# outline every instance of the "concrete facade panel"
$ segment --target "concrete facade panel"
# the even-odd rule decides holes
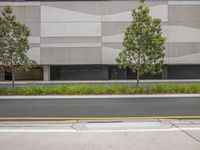
[[[17,20],[24,22],[25,22],[25,14],[26,10],[25,12],[26,8],[24,8],[28,6],[13,6],[12,9],[13,9],[13,13],[15,14]]]
[[[120,22],[127,22],[132,20],[132,15],[130,14],[132,14],[131,10],[133,9],[128,10],[130,11],[121,12],[109,15],[102,15],[102,21],[107,22],[113,21]],[[158,6],[154,6],[150,7],[150,14],[152,17],[159,18],[163,21],[168,21],[168,5],[156,5]]]
[[[120,33],[122,34],[118,34],[107,36],[102,36],[102,42],[109,43],[122,43],[124,36],[124,34]]]
[[[101,52],[101,48],[41,48],[41,64],[101,64],[102,56]]]
[[[70,64],[70,51],[66,50],[66,48],[41,48],[40,59],[41,64]]]
[[[194,53],[196,54],[185,55],[187,56],[173,57],[167,57],[168,61],[168,64],[200,64],[200,58],[199,60],[200,56],[200,53]]]
[[[65,2],[60,1],[58,2],[43,2],[42,1],[41,6],[45,6],[52,7],[64,10],[70,10],[76,12],[80,12],[88,14],[99,15],[103,14],[102,13],[102,11],[101,2],[99,1],[78,1],[78,3],[73,1],[69,1]]]
[[[197,5],[193,4],[195,5],[169,5],[169,22],[200,22],[200,16],[199,18],[200,10],[200,3],[199,5],[195,4]]]
[[[132,19],[131,10],[138,6],[138,1],[91,1],[67,1],[65,2],[37,2],[33,3],[29,2],[15,3],[10,3],[0,2],[0,9],[7,4],[13,5],[14,12],[19,20],[27,24],[31,31],[30,43],[32,49],[29,50],[28,55],[40,64],[72,65],[75,64],[116,64],[115,60],[119,51],[123,48],[121,43],[122,43],[124,36],[124,32],[129,23]],[[150,6],[151,14],[154,17],[162,18],[163,32],[167,38],[165,62],[168,64],[188,64],[200,64],[199,60],[200,26],[200,1],[165,1],[159,0],[157,1],[146,1],[147,5]]]
[[[41,36],[44,37],[71,37],[88,36],[101,36],[101,23],[95,22],[72,22],[70,23],[41,23]]]
[[[163,26],[182,26],[191,28],[200,29],[200,22],[186,22],[188,21],[182,22],[175,21],[173,22],[166,22],[168,23]]]
[[[102,36],[108,36],[118,34],[120,34],[124,32],[126,28],[130,23],[131,22],[102,22]]]
[[[87,13],[72,11],[73,10],[69,10],[58,8],[45,6],[41,6],[41,22],[69,22],[74,21],[72,22],[79,21],[99,21],[100,23],[101,19],[101,16],[99,15],[87,14]]]
[[[122,43],[104,43],[103,42],[102,47],[107,47],[121,50],[125,48],[123,47]]]
[[[40,44],[40,37],[36,37],[30,36],[29,39],[29,43],[35,43]]]
[[[102,15],[102,21],[107,22],[111,22],[115,21],[118,22],[124,22],[131,21],[132,17],[131,15],[131,11],[125,11],[127,12],[122,12],[114,14],[108,15]]]
[[[40,37],[40,22],[25,22],[25,23],[28,27],[30,30],[30,32],[31,36],[36,37]]]
[[[41,44],[41,47],[46,47],[55,48],[58,47],[56,48],[63,47],[78,47],[76,48],[81,47],[101,47],[101,43],[57,43],[55,44]]]
[[[82,43],[101,43],[102,39],[101,37],[43,37],[41,38],[41,42],[42,44],[57,43],[79,43],[77,42]]]
[[[31,43],[29,44],[30,48],[40,48],[40,44],[38,43]]]
[[[70,62],[72,64],[102,64],[102,52],[101,48],[73,48],[75,49],[71,49]]]
[[[8,6],[6,5],[15,6],[40,6],[41,3],[39,2],[30,2],[32,1],[28,2],[14,2],[10,1],[10,2],[3,1],[3,3],[1,0],[0,6]]]
[[[120,51],[121,50],[107,47],[103,47],[102,50],[102,64],[116,64],[116,59],[118,55],[118,54]]]
[[[33,47],[35,48],[30,48],[27,53],[27,56],[31,59],[35,60],[37,63],[38,64],[40,64],[40,47],[37,48]]]
[[[13,11],[16,16],[16,17],[19,21],[28,22],[40,22],[40,6],[28,5],[28,6],[23,3],[20,3],[22,4],[17,6],[12,4],[16,4],[14,3],[10,3],[12,7]],[[7,5],[0,5],[0,12],[3,8],[4,7]]]
[[[118,13],[130,11],[138,6],[140,4],[136,1],[102,1],[101,3],[102,15],[105,15],[118,14]],[[159,5],[167,5],[168,2],[166,1],[146,1],[146,4],[150,7],[156,6]]]
[[[168,43],[167,45],[168,49],[167,50],[167,55],[165,56],[170,57],[177,57],[184,56],[192,54],[200,53],[200,43]]]
[[[39,23],[40,21],[40,16],[41,12],[40,11],[40,7],[36,6],[27,6],[29,7],[25,7],[25,15],[24,13],[25,17],[25,22],[35,22]]]
[[[164,26],[163,28],[163,32],[167,38],[167,42],[177,42],[175,43],[180,42],[200,42],[200,29],[193,28],[181,26]]]
[[[184,1],[184,0],[183,1],[175,0],[169,0],[168,3],[170,5],[199,5],[200,3],[200,1],[196,0],[192,1],[194,0],[188,0]]]
[[[150,15],[155,18],[159,18],[163,21],[168,21],[168,5],[166,4],[164,5],[158,5],[150,7]]]

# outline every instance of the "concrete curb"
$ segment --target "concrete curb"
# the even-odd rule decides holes
[[[156,94],[154,95],[69,95],[60,95],[54,96],[56,95],[40,96],[0,96],[0,100],[13,99],[44,99],[74,99],[97,98],[172,98],[191,97],[199,97],[200,99],[200,94]]]

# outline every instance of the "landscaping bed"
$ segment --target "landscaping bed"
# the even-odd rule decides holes
[[[176,94],[181,94],[181,93],[185,94],[200,93],[200,84],[159,84],[142,86],[138,87],[138,88],[134,86],[117,84],[113,85],[83,85],[71,84],[73,85],[66,84],[68,85],[44,86],[35,86],[17,87],[14,92],[13,92],[11,88],[0,88],[0,94],[1,96],[8,95],[90,95],[115,94]]]

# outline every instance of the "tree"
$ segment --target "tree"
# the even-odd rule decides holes
[[[165,53],[164,52],[165,48],[164,44],[166,39],[163,35],[162,32],[161,24],[161,20],[157,18],[154,18],[149,15],[150,11],[149,7],[145,5],[143,0],[140,0],[140,5],[135,9],[132,12],[133,21],[131,21],[130,25],[126,28],[125,35],[123,42],[124,49],[120,52],[116,60],[120,67],[125,69],[128,68],[132,70],[130,71],[137,72],[137,88],[139,85],[139,81],[141,76],[145,73],[150,73],[153,75],[157,74],[162,72],[162,65],[163,67]]]
[[[28,37],[30,36],[30,32],[27,26],[24,24],[17,21],[15,15],[14,15],[11,7],[9,6],[5,6],[0,16],[0,64],[4,69],[5,70],[12,73],[12,87],[14,92],[15,84],[15,73],[17,72],[28,71],[35,63],[34,61],[29,59],[26,55],[27,52],[29,48]]]

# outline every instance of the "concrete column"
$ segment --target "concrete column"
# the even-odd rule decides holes
[[[0,81],[4,81],[5,79],[5,70],[1,69],[0,70]]]
[[[166,65],[163,66],[162,79],[168,79],[168,66]]]
[[[49,81],[50,79],[50,66],[43,66],[43,80],[45,81]]]

